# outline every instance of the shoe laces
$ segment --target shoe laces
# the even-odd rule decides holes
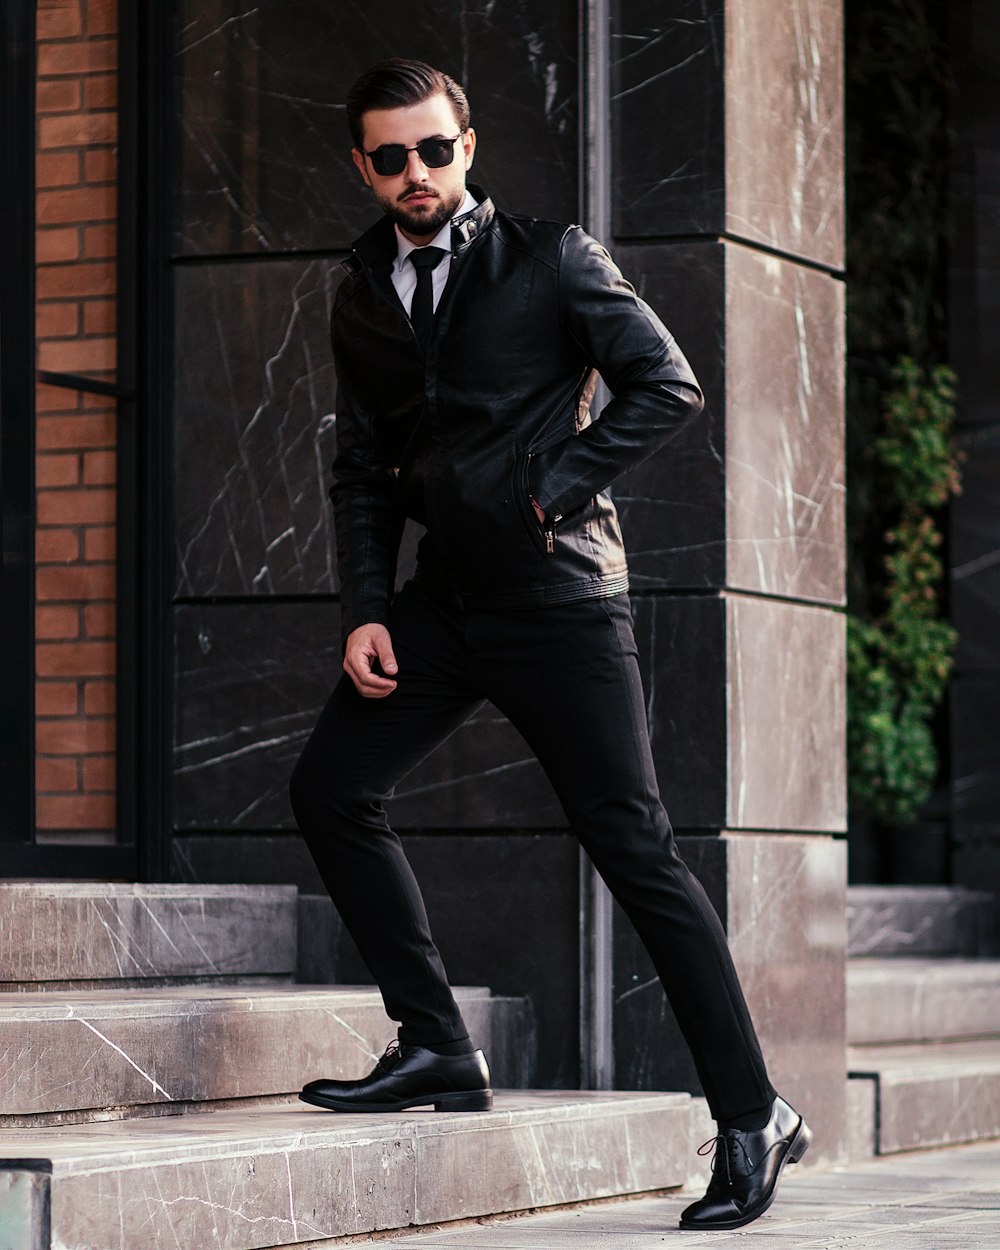
[[[697,1154],[702,1157],[715,1150],[711,1168],[713,1175],[717,1175],[721,1164],[725,1168],[726,1183],[732,1185],[732,1171],[738,1160],[738,1151],[742,1153],[747,1169],[752,1171],[754,1166],[745,1147],[741,1134],[732,1132],[723,1132],[709,1139],[698,1148]]]
[[[395,1066],[403,1058],[403,1053],[398,1039],[391,1040],[382,1055],[378,1060],[375,1071],[379,1072],[388,1070]]]

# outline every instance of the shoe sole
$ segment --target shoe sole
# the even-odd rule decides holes
[[[691,1231],[725,1231],[745,1226],[763,1215],[773,1203],[777,1195],[779,1181],[782,1169],[786,1164],[799,1162],[804,1155],[812,1140],[812,1133],[804,1119],[800,1117],[799,1124],[776,1174],[772,1187],[765,1201],[751,1213],[735,1220],[720,1222],[704,1223],[679,1221],[679,1229]]]
[[[361,1103],[350,1100],[310,1093],[297,1095],[302,1102],[330,1110],[361,1113],[389,1113],[417,1107],[432,1105],[435,1112],[482,1112],[491,1110],[493,1106],[493,1091],[488,1090],[462,1091],[395,1101],[388,1103]]]

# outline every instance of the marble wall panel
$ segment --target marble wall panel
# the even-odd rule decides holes
[[[725,602],[716,596],[678,597],[638,597],[632,601],[653,756],[663,802],[675,828],[718,827],[725,823],[727,730],[725,700],[726,675]]]
[[[815,1161],[841,1159],[845,1148],[845,894],[846,862],[843,843],[829,838],[724,833],[721,837],[679,838],[681,853],[704,886],[722,919],[773,1083],[808,1119],[815,1133]],[[614,1019],[615,1083],[617,1087],[701,1090],[693,1063],[646,953],[623,914],[616,910],[614,945]]]
[[[739,245],[726,246],[726,490],[727,586],[836,604],[845,602],[844,525],[844,375],[845,343],[843,283],[821,273]]]
[[[780,4],[762,4],[757,0],[727,0],[725,7],[725,138],[726,190],[725,231],[731,235],[838,268],[844,265],[843,123],[842,0],[788,0]]]
[[[718,588],[725,584],[725,430],[726,408],[725,245],[713,242],[687,242],[670,245],[622,245],[615,248],[615,256],[625,275],[665,323],[688,360],[706,396],[706,409],[690,426],[642,464],[619,479],[613,490],[628,550],[632,589],[640,592],[665,588]]]
[[[619,238],[725,233],[838,268],[843,264],[842,124],[843,114],[841,7],[835,0],[762,6],[757,0],[663,5],[647,0],[621,0],[615,9],[613,31],[614,234]]]
[[[613,219],[615,236],[620,239],[672,234],[718,234],[725,214],[724,91],[724,5],[721,0],[678,0],[667,7],[655,0],[620,0],[613,6],[612,37]]]
[[[332,506],[327,497],[333,453],[335,383],[329,340],[329,316],[333,293],[342,275],[336,261],[311,261],[178,266],[175,282],[174,478],[176,595],[330,592],[336,588]]]
[[[264,0],[251,8],[231,0],[184,0],[178,7],[176,30],[176,167],[174,247],[180,255],[346,249],[373,219],[373,202],[352,164],[344,100],[351,83],[368,66],[384,57],[403,54],[426,60],[456,77],[466,87],[479,140],[475,174],[502,206],[568,221],[578,216],[578,12],[575,0],[557,0],[542,7],[527,0],[484,0],[444,7],[424,1],[383,4],[376,13],[356,0],[334,5],[328,0]]]
[[[727,597],[728,677],[726,691],[729,732],[727,826],[745,829],[786,829],[837,832],[846,829],[846,760],[845,619],[841,614],[815,607],[740,596]]]
[[[190,604],[175,608],[176,659],[174,776],[175,826],[178,830],[205,828],[244,830],[295,829],[287,794],[288,777],[342,671],[339,610],[333,601],[290,603],[262,601],[258,604]],[[548,782],[520,734],[489,704],[483,704],[455,734],[401,782],[388,809],[396,828],[548,828],[565,824],[562,810]]]

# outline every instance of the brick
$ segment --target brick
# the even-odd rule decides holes
[[[65,528],[35,528],[35,555],[36,563],[64,563],[78,560],[80,553],[80,539],[76,530]]]
[[[106,335],[113,334],[117,328],[117,310],[116,301],[112,299],[97,299],[89,298],[83,302],[83,334]]]
[[[81,178],[81,161],[79,152],[36,154],[35,168],[36,188],[62,187],[73,186],[79,183]]]
[[[43,680],[35,682],[35,701],[36,715],[40,717],[74,717],[78,714],[79,692],[79,683],[74,681],[54,681]]]
[[[41,643],[36,646],[36,672],[39,677],[52,676],[63,677],[111,676],[114,672],[115,648],[113,643],[106,641],[94,642],[74,641],[70,642]],[[96,750],[114,749],[112,745],[90,748]],[[61,751],[45,751],[39,746],[41,753],[65,753]]]
[[[113,411],[79,416],[73,415],[42,417],[36,422],[36,448],[41,449],[105,447],[115,445],[116,417]]]
[[[35,758],[35,780],[36,790],[43,793],[60,792],[75,792],[78,788],[78,765],[76,760],[71,758]]]
[[[36,823],[39,828],[50,829],[107,829],[115,827],[115,795],[91,795],[59,796],[39,795],[36,800]]]
[[[80,108],[81,94],[80,81],[68,79],[56,79],[54,80],[40,80],[36,86],[36,109],[39,114],[76,111]],[[41,147],[67,146],[41,142]]]
[[[105,183],[114,182],[117,177],[117,159],[115,150],[111,148],[105,148],[84,152],[84,178],[87,183]]]
[[[84,488],[77,489],[39,490],[37,500],[37,512],[38,524],[56,524],[54,525],[104,523],[115,521],[116,516],[116,493],[113,489]]]
[[[112,338],[78,338],[74,339],[42,341],[38,346],[38,365],[40,369],[70,373],[107,373],[113,371],[116,363],[116,340]]]
[[[36,413],[43,412],[64,412],[69,413],[77,411],[81,405],[81,393],[67,388],[51,386],[44,384],[36,384],[35,403]],[[36,425],[36,439],[38,430]]]
[[[109,35],[116,34],[118,29],[118,7],[117,0],[89,0],[87,14],[87,33],[92,36],[97,35]]]
[[[40,225],[94,222],[112,220],[116,217],[116,187],[99,188],[86,187],[73,189],[40,191],[36,198],[36,223]]]
[[[83,758],[83,788],[88,794],[98,792],[114,792],[116,787],[116,761],[113,755],[100,756],[92,755]]]
[[[85,227],[83,233],[84,237],[83,254],[86,259],[108,258],[115,257],[117,252],[117,229],[115,224]]]
[[[74,606],[50,606],[38,605],[35,610],[35,637],[43,640],[74,639],[79,636],[80,629],[79,610]],[[70,710],[75,711],[75,706]]]
[[[80,484],[80,455],[69,453],[36,455],[36,488],[68,486],[76,486]]]
[[[83,683],[84,695],[84,710],[87,715],[114,715],[116,711],[116,688],[114,680],[88,680]]]
[[[42,149],[48,149],[113,144],[117,136],[117,114],[112,112],[78,112],[41,118],[38,123],[39,143]]]
[[[80,254],[80,231],[76,226],[40,229],[36,231],[36,263],[44,264],[76,260]]]
[[[94,75],[83,80],[83,107],[92,110],[116,110],[118,103],[118,79],[117,74]]]
[[[116,557],[116,530],[114,526],[88,526],[84,532],[84,558],[89,561],[114,561]]]
[[[36,304],[36,338],[41,339],[73,336],[79,333],[80,307],[77,302],[47,302]]]
[[[116,452],[110,451],[90,451],[84,454],[83,471],[83,482],[87,485],[113,485],[116,480]]]
[[[82,33],[82,25],[79,0],[38,0],[36,21],[36,36],[37,40],[59,39],[71,36],[76,36]]]
[[[49,565],[36,568],[36,598],[39,603],[60,602],[88,602],[113,599],[115,594],[115,566],[100,564],[79,565]]]
[[[107,296],[115,293],[116,279],[115,266],[107,262],[81,262],[73,264],[62,264],[39,267],[36,280],[37,299],[60,298],[71,298],[75,296]]]
[[[105,638],[113,638],[115,634],[116,615],[114,603],[102,603],[84,605],[84,625],[85,635],[88,639]]]
[[[39,77],[82,74],[115,69],[117,65],[117,41],[113,39],[89,39],[82,42],[42,44],[38,48],[37,71]]]

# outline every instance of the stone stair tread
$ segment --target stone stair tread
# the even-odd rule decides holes
[[[0,982],[8,985],[42,982],[109,981],[216,975],[294,974],[296,964],[297,888],[293,885],[206,885],[87,882],[0,882],[0,913],[5,917],[0,936]]]
[[[395,1032],[375,987],[248,986],[176,986],[127,991],[27,992],[0,996],[0,1124],[52,1123],[67,1118],[149,1115],[166,1105],[266,1098],[293,1093],[314,1077],[353,1078],[369,1070]],[[509,1040],[514,1000],[492,997],[487,987],[458,987],[456,993],[470,1026],[488,1049],[495,1040],[498,1053]]]
[[[896,1043],[848,1046],[848,1071],[850,1076],[878,1076],[882,1081],[899,1082],[929,1078],[948,1079],[962,1075],[1000,1075],[1000,1036],[994,1038],[934,1043]]]
[[[878,1108],[876,1152],[887,1153],[1000,1137],[1000,1037],[964,1041],[853,1046],[848,1048],[848,1073],[855,1080],[869,1079],[875,1082]]]
[[[945,1040],[1000,1035],[1000,960],[949,958],[887,957],[851,959],[847,967],[847,1029],[849,1042],[857,1044]]]
[[[47,1160],[51,1163],[52,1245],[100,1246],[106,1250],[212,1245],[219,1250],[249,1250],[638,1192],[680,1185],[687,1179],[696,1102],[686,1094],[498,1091],[493,1112],[439,1114],[429,1110],[386,1116],[333,1114],[299,1104],[19,1132],[7,1142],[15,1160]]]

